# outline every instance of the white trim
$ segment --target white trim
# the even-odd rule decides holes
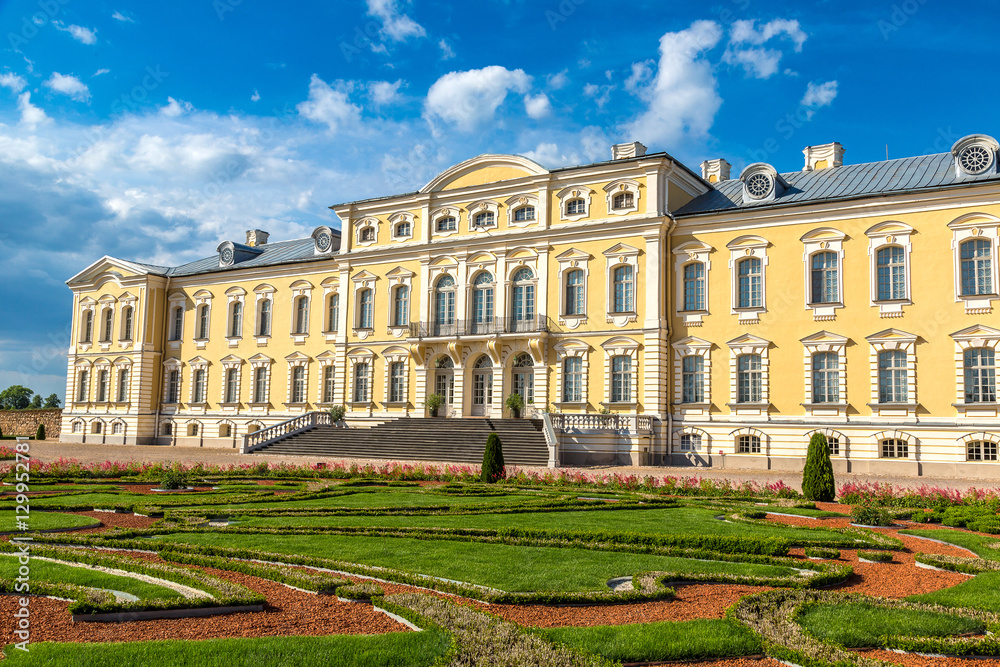
[[[591,213],[591,199],[593,192],[588,186],[576,185],[567,187],[559,191],[556,195],[559,200],[559,219],[563,221],[577,221],[589,217]],[[568,214],[566,208],[567,202],[573,199],[582,199],[584,202],[584,212],[577,214]]]
[[[887,221],[871,226],[865,233],[869,240],[870,306],[879,308],[879,314],[881,318],[891,318],[902,317],[904,313],[903,307],[912,304],[911,278],[912,270],[911,259],[912,247],[910,236],[914,231],[913,227],[901,222]],[[890,246],[901,246],[904,251],[905,294],[903,299],[883,301],[878,301],[877,256],[879,249]]]
[[[589,359],[590,345],[583,340],[565,339],[552,347],[556,353],[555,386],[556,400],[549,400],[554,404],[586,408],[589,398]],[[565,402],[564,397],[564,361],[569,358],[581,358],[581,396],[580,401]]]
[[[575,248],[571,248],[554,257],[558,264],[558,286],[559,291],[557,301],[559,323],[564,325],[572,331],[588,321],[589,283],[590,279],[589,262],[593,257],[588,253]],[[569,271],[579,269],[583,271],[584,312],[580,314],[567,314],[566,289],[567,291],[566,275]]]
[[[698,327],[703,326],[703,318],[710,314],[710,277],[711,261],[710,256],[715,248],[697,240],[693,240],[679,245],[673,249],[676,290],[675,314],[683,319],[684,325],[688,327]],[[684,311],[684,268],[688,265],[699,261],[704,267],[704,309]]]
[[[603,187],[606,197],[606,202],[608,214],[612,216],[622,216],[638,212],[640,208],[640,193],[641,187],[639,182],[633,179],[627,178],[622,178],[609,183]],[[632,207],[613,208],[613,200],[616,195],[630,193],[633,195]]]
[[[870,348],[870,357],[871,400],[873,416],[915,418],[917,398],[916,387],[916,357],[915,353],[917,336],[895,329],[888,329],[866,338]],[[905,404],[879,404],[879,379],[878,356],[881,351],[901,350],[906,353],[907,395]]]
[[[499,204],[492,200],[484,199],[472,203],[467,206],[467,217],[468,231],[474,233],[483,233],[499,229]],[[476,217],[485,213],[492,213],[493,217],[493,224],[482,226],[474,224]]]
[[[618,243],[601,253],[606,257],[606,267],[605,287],[606,299],[605,310],[607,323],[622,328],[637,320],[640,289],[638,257],[640,250],[624,243]],[[614,310],[614,285],[613,278],[615,269],[626,265],[632,267],[632,310],[619,312]]]
[[[744,334],[726,343],[730,350],[730,411],[733,416],[767,417],[770,408],[769,385],[769,349],[772,342],[750,334]],[[760,356],[761,362],[761,396],[759,402],[751,403],[739,403],[738,368],[738,357],[751,354]]]
[[[992,313],[992,302],[998,298],[998,250],[1000,250],[1000,218],[986,213],[972,213],[961,216],[947,225],[953,232],[952,242],[955,295],[955,302],[965,302],[965,313],[973,315],[984,315]],[[971,239],[984,239],[990,242],[990,268],[991,292],[984,295],[963,295],[961,288],[961,245]]]
[[[731,285],[731,314],[738,315],[740,324],[754,324],[759,322],[759,317],[761,313],[767,312],[767,267],[769,263],[767,252],[769,242],[761,237],[752,235],[743,235],[728,243],[727,247],[730,251],[730,257],[728,265]],[[738,266],[741,261],[751,257],[759,259],[761,263],[761,306],[739,307],[739,283]]]
[[[806,311],[812,309],[814,321],[832,321],[836,319],[836,310],[844,307],[844,270],[845,264],[844,241],[847,235],[839,230],[832,228],[817,228],[802,236],[800,240],[803,244],[804,284],[804,298]],[[828,303],[812,303],[812,255],[823,252],[834,252],[837,258],[837,296],[836,301]]]
[[[711,392],[711,350],[713,343],[693,336],[689,336],[671,344],[674,351],[674,370],[673,405],[675,409],[680,411],[687,415],[695,416],[709,413],[709,407],[712,401]],[[700,356],[703,360],[703,398],[701,405],[683,402],[683,359],[689,356]]]
[[[539,200],[538,196],[527,194],[519,194],[510,197],[504,202],[507,210],[507,222],[508,228],[521,228],[541,224]],[[532,206],[535,212],[535,216],[533,220],[515,221],[515,215],[516,211],[526,206]]]
[[[849,339],[843,336],[826,331],[821,331],[800,340],[803,346],[805,412],[811,416],[822,417],[835,417],[846,418],[848,405],[847,396],[847,360],[846,349]],[[813,402],[813,358],[816,354],[830,352],[837,354],[838,366],[838,400],[834,403],[826,403],[818,404]]]
[[[631,338],[623,336],[608,339],[602,344],[605,354],[605,382],[606,400],[604,404],[609,407],[613,408],[617,405],[623,408],[630,406],[636,406],[640,403],[638,392],[638,380],[640,372],[639,362],[640,358],[640,344]],[[612,379],[612,359],[617,356],[630,356],[630,401],[613,403],[611,399],[613,394]],[[638,412],[633,408],[629,412]]]
[[[391,242],[400,242],[410,240],[414,238],[414,234],[416,222],[412,213],[406,212],[397,212],[392,214],[387,218],[390,226],[390,238]],[[397,227],[402,223],[409,224],[409,233],[404,235],[397,235]]]

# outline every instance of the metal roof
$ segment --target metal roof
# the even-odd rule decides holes
[[[804,172],[792,172],[779,174],[788,184],[789,188],[780,188],[773,200],[761,202],[743,200],[743,182],[737,179],[729,180],[714,184],[713,190],[697,197],[676,211],[673,215],[680,217],[752,207],[756,209],[796,204],[802,204],[935,189],[951,186],[999,180],[1000,176],[995,169],[977,176],[957,174],[952,153],[941,153],[932,155],[902,158],[879,162],[850,165]]]

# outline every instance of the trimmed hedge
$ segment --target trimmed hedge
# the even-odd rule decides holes
[[[322,572],[307,572],[285,566],[262,563],[173,551],[160,551],[159,556],[164,560],[182,564],[186,564],[237,572],[322,594],[340,594],[341,587],[350,585],[349,581],[342,577]]]
[[[885,551],[872,551],[858,550],[858,558],[866,560],[881,563],[893,562],[893,554]]]
[[[829,560],[839,558],[840,554],[840,549],[817,547],[806,547],[804,550],[805,556],[812,558],[827,559]]]

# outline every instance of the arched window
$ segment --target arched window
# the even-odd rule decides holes
[[[961,267],[961,295],[966,296],[971,296],[989,294],[993,294],[991,261],[992,245],[992,240],[978,238],[963,242],[960,247]]]
[[[877,271],[877,300],[881,301],[888,300],[901,300],[907,298],[906,293],[905,254],[904,248],[897,246],[888,246],[878,250],[876,255]]]
[[[762,365],[760,355],[754,354],[740,355],[737,360],[737,403],[758,403],[762,401]]]
[[[906,403],[908,399],[907,378],[907,353],[902,350],[887,350],[879,352],[878,359],[879,403]]]
[[[171,340],[178,341],[182,339],[183,331],[183,316],[184,310],[183,306],[176,306],[173,311],[173,320]]]
[[[94,314],[92,310],[85,310],[83,317],[83,328],[81,340],[85,343],[89,343],[92,342],[93,323]]]
[[[811,303],[817,304],[824,303],[835,303],[839,301],[839,282],[838,255],[834,252],[821,252],[813,255],[811,259]]]
[[[229,336],[238,338],[242,336],[243,304],[239,301],[234,301],[231,308],[230,327],[230,331]]]
[[[393,326],[402,327],[409,325],[409,287],[406,285],[399,285],[394,289],[393,308]]]
[[[112,424],[112,434],[117,435],[123,434],[124,430],[124,423],[120,421],[117,421]]]
[[[232,433],[232,429],[231,425],[227,424],[221,424],[219,427],[219,437],[226,438],[231,437]]]
[[[687,355],[682,360],[682,402],[687,403],[700,403],[704,402],[704,358],[699,355]]]
[[[488,369],[493,367],[493,364],[490,358],[486,355],[482,355],[476,362],[474,366],[475,369]]]
[[[526,405],[533,402],[533,395],[534,363],[530,355],[521,352],[514,360],[513,363],[512,392],[520,395],[523,399]]]
[[[478,274],[474,280],[472,311],[473,327],[473,333],[489,333],[493,331],[494,308],[494,278],[489,272],[483,271]]]
[[[397,224],[395,228],[395,237],[399,238],[403,238],[411,236],[411,223],[407,221],[404,221]]]
[[[406,363],[401,361],[390,362],[390,373],[389,402],[398,403],[404,402],[406,397],[406,382],[407,378],[406,367]]]
[[[106,308],[104,312],[104,319],[102,335],[102,342],[109,342],[112,340],[113,330],[113,322],[114,312],[112,308]]]
[[[582,357],[567,357],[563,362],[563,402],[570,403],[580,403],[583,399],[583,370]]]
[[[166,399],[166,403],[171,404],[175,404],[179,402],[180,394],[180,374],[179,370],[174,369],[169,371],[168,376]]]
[[[451,216],[444,216],[446,217],[439,218],[436,223],[436,229],[438,232],[455,231],[457,228],[457,221],[455,217]]]
[[[737,437],[737,453],[744,453],[759,454],[761,450],[760,440],[759,436],[753,435],[741,435]]]
[[[683,266],[683,288],[684,300],[683,309],[686,311],[698,311],[705,310],[705,265],[701,262],[693,262]]]
[[[335,369],[333,365],[329,365],[324,368],[323,381],[323,403],[333,403],[335,395]]]
[[[235,368],[227,369],[226,378],[226,403],[235,404],[239,402],[239,371]]]
[[[566,301],[565,305],[566,315],[584,315],[586,312],[584,271],[580,269],[572,269],[566,273]]]
[[[533,221],[536,215],[534,206],[528,205],[518,208],[514,213],[514,219],[516,222]]]
[[[209,306],[206,304],[202,304],[198,310],[198,339],[208,339],[209,335]]]
[[[839,355],[835,352],[822,352],[812,356],[812,403],[839,403]]]
[[[354,383],[354,402],[369,402],[370,369],[370,365],[366,362],[359,362],[355,364]]]
[[[973,440],[966,443],[967,447],[967,460],[972,461],[998,461],[998,442],[987,440]]]
[[[89,391],[89,370],[80,370],[79,375],[78,393],[77,402],[87,402]]]
[[[628,403],[632,401],[631,389],[632,371],[632,360],[630,356],[626,355],[618,355],[611,358],[611,403]]]
[[[535,320],[535,288],[533,272],[529,268],[525,267],[516,271],[512,278],[513,286],[513,294],[511,315],[512,325],[512,330],[516,332],[530,330]]]
[[[453,333],[455,322],[455,302],[456,296],[455,281],[452,276],[445,274],[440,277],[435,285],[434,313],[437,335],[449,335]]]
[[[615,195],[612,200],[612,209],[623,209],[632,208],[634,205],[634,195],[630,192],[624,192]]]
[[[581,215],[586,213],[586,203],[584,199],[579,198],[569,200],[566,204],[566,215]]]
[[[99,371],[98,377],[97,394],[96,401],[102,403],[107,401],[108,379],[108,370],[104,369]]]
[[[295,328],[294,333],[299,334],[308,334],[309,297],[301,296],[295,300]]]
[[[891,438],[889,439],[884,439],[880,442],[881,458],[908,458],[908,444],[905,439]]]
[[[759,308],[763,306],[762,289],[762,263],[759,258],[752,257],[741,260],[738,264],[738,308]]]
[[[632,265],[622,265],[614,269],[613,274],[613,294],[614,298],[613,302],[614,312],[619,313],[635,312],[634,295],[634,277]]]
[[[129,402],[129,368],[120,368],[118,374],[118,390],[117,401],[121,403]]]
[[[292,370],[292,376],[291,380],[292,386],[291,399],[291,403],[306,403],[306,377],[305,368],[301,366],[295,366]]]
[[[271,318],[272,302],[270,298],[266,298],[261,300],[259,311],[258,326],[258,336],[270,336],[271,332]]]
[[[491,227],[495,225],[495,214],[491,211],[485,211],[475,215],[473,219],[473,227]]]
[[[332,332],[338,331],[339,325],[339,294],[333,292],[328,299],[328,324],[327,331]]]
[[[360,290],[359,297],[358,328],[362,329],[373,329],[374,314],[373,291],[370,287]]]
[[[264,367],[259,367],[255,369],[254,378],[254,402],[259,404],[267,402],[267,369]]]
[[[133,320],[134,308],[131,306],[126,306],[122,311],[122,332],[121,339],[125,341],[131,341],[133,333]]]
[[[194,373],[193,389],[192,394],[192,403],[199,404],[205,402],[206,390],[206,371],[203,369],[197,369]]]
[[[996,403],[996,377],[995,354],[994,348],[986,348],[973,348],[965,350],[964,355],[965,403]]]

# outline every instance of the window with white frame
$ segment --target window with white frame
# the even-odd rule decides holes
[[[585,277],[583,269],[571,269],[565,273],[565,315],[584,315],[586,311],[585,300]]]
[[[625,355],[617,355],[611,358],[611,403],[632,403],[631,389],[632,383],[632,357]]]
[[[899,246],[888,246],[877,250],[877,301],[902,300],[907,298],[906,262],[904,249]]]
[[[745,334],[727,343],[730,348],[730,369],[731,409],[738,412],[742,411],[748,414],[759,414],[762,407],[769,405],[769,388],[768,384],[769,372],[769,352],[770,342],[750,334]]]
[[[701,355],[693,354],[682,357],[682,403],[701,403],[705,401],[704,388],[705,383],[704,364],[704,359]]]
[[[300,404],[306,402],[306,393],[307,389],[306,370],[304,366],[300,365],[292,366],[291,373],[291,390],[290,403]]]
[[[374,296],[372,288],[364,288],[359,293],[358,300],[359,304],[358,317],[358,329],[372,329],[374,325]]]
[[[409,326],[409,287],[406,285],[398,285],[393,290],[393,326],[398,327]]]
[[[516,331],[521,331],[533,324],[535,317],[535,285],[536,281],[534,273],[527,267],[522,267],[514,272],[512,279],[512,293],[510,319],[512,328]]]
[[[574,198],[566,202],[565,210],[567,215],[582,215],[586,214],[586,203],[584,199],[580,198]]]
[[[228,368],[226,372],[226,385],[225,402],[231,404],[235,404],[239,402],[240,389],[239,384],[239,370],[236,368]]]
[[[295,301],[295,317],[294,334],[308,334],[309,310],[309,296],[298,296]]]
[[[271,332],[272,306],[272,299],[268,298],[262,298],[258,308],[258,318],[257,335],[261,337],[270,336]]]
[[[203,304],[198,307],[197,316],[198,328],[197,339],[202,340],[207,340],[209,337],[210,308],[207,304]]]
[[[637,211],[640,197],[640,183],[632,179],[619,179],[604,186],[607,207],[609,215],[621,215]]]
[[[444,274],[435,282],[434,299],[434,321],[439,335],[445,335],[451,332],[455,324],[456,290],[456,281],[450,274]]]
[[[992,301],[997,299],[998,270],[996,258],[1000,241],[1000,218],[984,213],[970,213],[962,216],[947,225],[953,232],[952,246],[954,253],[956,302],[965,302],[966,314],[988,314],[992,312]]]
[[[362,242],[374,242],[376,238],[376,231],[374,226],[368,226],[360,229],[359,240]]]
[[[557,193],[560,209],[560,219],[573,221],[582,219],[589,215],[590,211],[592,192],[589,188],[581,186],[571,187],[562,190]]]
[[[230,326],[229,337],[238,338],[242,337],[243,317],[243,302],[235,299],[230,306]]]
[[[253,402],[259,404],[263,404],[268,402],[268,371],[266,367],[259,366],[254,369]]]
[[[879,307],[880,317],[902,317],[903,307],[911,303],[910,276],[911,272],[910,259],[912,248],[910,237],[913,232],[913,228],[902,223],[890,221],[878,224],[868,229],[871,278],[871,305]]]
[[[998,461],[998,442],[990,440],[970,440],[966,442],[967,461]]]
[[[175,404],[179,402],[180,394],[180,370],[175,368],[168,371],[167,378],[167,389],[165,398],[165,402],[169,404]]]
[[[487,271],[481,271],[473,278],[472,311],[472,328],[471,333],[475,334],[484,333],[492,333],[494,329],[495,283],[493,275]]]
[[[810,287],[811,303],[818,304],[836,303],[840,301],[839,270],[838,254],[830,251],[814,253],[811,258],[811,283]]]
[[[803,258],[805,270],[805,307],[813,311],[814,321],[831,321],[836,319],[836,311],[843,306],[843,273],[845,232],[832,228],[818,228],[810,231],[800,238],[803,245]]]
[[[96,402],[101,403],[107,402],[108,395],[109,373],[108,369],[99,369],[98,374],[97,391]]]
[[[78,381],[77,402],[84,403],[88,401],[89,393],[89,370],[85,369],[80,369],[78,372]]]
[[[691,452],[700,451],[702,444],[702,436],[698,433],[682,433],[679,438],[678,451],[683,452]]]
[[[872,391],[871,408],[884,416],[901,416],[899,410],[905,410],[912,416],[917,406],[916,383],[916,335],[895,329],[888,329],[865,339],[870,343],[870,360]]]
[[[101,342],[111,342],[113,335],[113,327],[114,311],[112,307],[109,307],[104,309],[104,316],[102,332]]]
[[[120,435],[124,433],[124,423],[120,421],[115,421],[112,426],[112,434],[116,435]]]
[[[205,402],[207,380],[207,371],[203,368],[194,369],[192,384],[192,403],[196,404],[200,404]]]
[[[706,293],[705,284],[705,265],[701,262],[695,261],[684,265],[682,270],[683,272],[683,311],[700,311],[705,310],[705,297]]]
[[[130,374],[128,366],[118,369],[118,390],[117,401],[120,403],[128,402],[129,398],[129,380]]]
[[[763,378],[761,358],[760,354],[745,354],[737,357],[737,403],[757,403],[762,402],[763,392]]]
[[[94,312],[92,309],[88,309],[83,312],[83,319],[81,341],[83,343],[91,343],[93,339],[93,326]]]
[[[495,226],[495,215],[491,210],[474,214],[472,223],[473,227],[478,228],[492,227]]]
[[[457,230],[457,218],[452,215],[447,215],[437,218],[435,228],[437,232],[453,232]]]
[[[567,357],[563,360],[562,393],[562,401],[565,403],[579,403],[583,401],[583,358],[574,356],[572,357]]]
[[[581,340],[571,339],[564,339],[553,347],[557,355],[555,373],[554,385],[557,389],[558,402],[575,406],[582,406],[587,402],[588,358],[590,348],[589,344]]]
[[[336,395],[335,374],[335,367],[332,365],[328,365],[324,367],[323,374],[323,403],[333,403]]]
[[[740,260],[737,264],[738,280],[738,308],[760,308],[763,303],[762,261],[758,258],[751,257]]]
[[[997,403],[995,350],[991,347],[983,347],[981,348],[971,348],[964,350],[963,359],[963,364],[965,383],[965,403]]]
[[[630,313],[635,311],[635,291],[633,267],[630,265],[624,265],[613,268],[613,304],[614,308],[613,313]]]
[[[880,441],[880,454],[881,458],[909,458],[909,451],[908,442],[904,439],[898,438],[885,438]]]
[[[134,307],[130,306],[125,306],[122,310],[121,341],[131,341],[133,336]]]
[[[354,382],[353,401],[357,403],[365,402],[369,402],[370,378],[370,364],[366,361],[354,363]]]
[[[634,208],[634,195],[630,192],[622,192],[624,193],[615,194],[612,198],[612,209],[616,210]]]
[[[338,293],[333,293],[329,295],[327,302],[327,321],[327,332],[337,332],[339,327],[339,314],[340,302]]]
[[[170,341],[178,341],[182,340],[183,334],[183,321],[184,307],[180,305],[173,308],[172,313],[172,320]]]
[[[686,404],[685,411],[696,412],[703,410],[711,400],[710,386],[711,351],[712,343],[695,337],[687,337],[671,344],[674,350],[674,385],[672,395],[675,404]]]
[[[396,403],[401,403],[406,400],[407,390],[407,373],[406,362],[400,361],[394,361],[389,364],[390,385],[389,386],[389,402]]]
[[[835,352],[820,352],[812,355],[812,403],[839,403],[840,399],[839,393],[840,383],[839,355]]]
[[[908,392],[907,353],[903,350],[885,350],[878,353],[878,381],[879,403],[905,403],[908,399]]]
[[[965,241],[960,245],[961,296],[980,296],[994,293],[992,278],[992,260],[993,244],[992,240],[978,238]]]
[[[711,268],[710,255],[714,248],[699,241],[693,240],[681,243],[673,249],[676,292],[676,301],[685,325],[689,327],[702,326],[704,317],[708,314],[709,303],[709,273]]]
[[[394,230],[394,236],[397,238],[409,238],[412,234],[412,227],[410,221],[403,221],[396,224]]]
[[[756,323],[759,319],[760,313],[766,311],[766,268],[768,264],[767,248],[769,243],[763,238],[752,236],[742,236],[729,243],[730,257],[729,267],[731,275],[732,303],[732,312],[738,315],[741,323]]]
[[[736,439],[736,449],[737,453],[757,454],[761,453],[761,441],[759,436],[755,435],[739,435]]]
[[[534,221],[536,217],[535,207],[531,205],[525,205],[514,210],[514,222],[523,222]]]

